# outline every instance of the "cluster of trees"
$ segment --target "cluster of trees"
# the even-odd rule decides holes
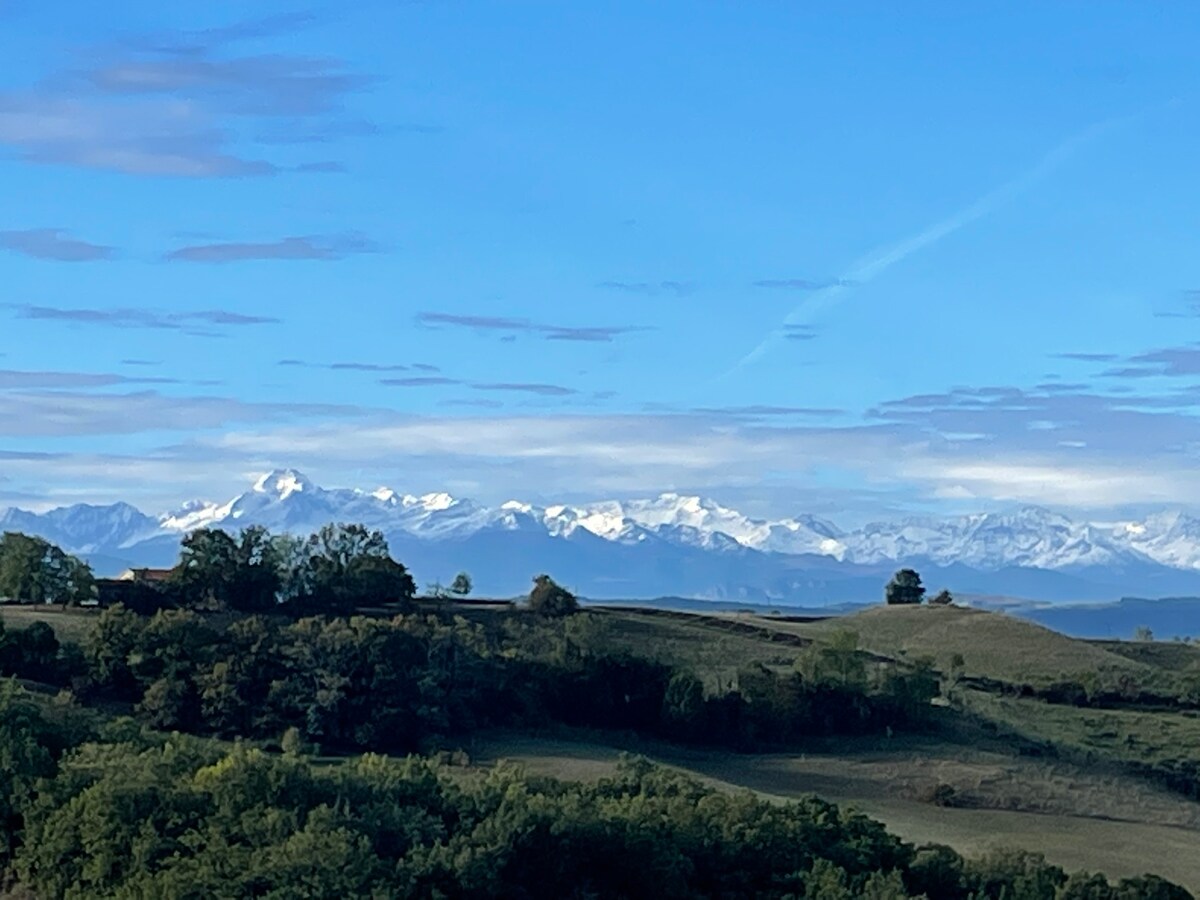
[[[131,584],[124,599],[146,612],[165,607],[249,613],[285,612],[293,615],[346,613],[369,603],[409,603],[417,591],[408,569],[392,558],[384,535],[360,525],[329,524],[308,538],[273,534],[257,525],[235,534],[212,528],[197,529],[183,538],[179,560],[166,583],[155,585]],[[10,531],[0,538],[0,598],[16,603],[77,605],[97,597],[95,579],[87,564],[41,538]],[[469,576],[461,572],[450,591],[464,597],[471,589]]]
[[[585,785],[530,778],[515,766],[474,773],[428,760],[368,755],[333,765],[313,765],[303,753],[275,753],[184,737],[149,734],[120,721],[66,749],[61,732],[9,685],[0,693],[0,863],[21,888],[45,898],[97,896],[182,897],[361,897],[552,898],[807,898],[823,900],[928,898],[934,900],[1190,900],[1186,890],[1150,875],[1111,883],[1098,875],[1068,875],[1036,854],[1009,852],[969,861],[944,846],[913,847],[888,833],[881,824],[814,798],[778,805],[745,793],[721,793],[679,773],[626,757],[612,776]]]
[[[345,613],[367,603],[407,603],[415,597],[415,583],[405,567],[391,557],[383,534],[360,525],[330,524],[307,538],[272,534],[262,526],[249,527],[236,536],[219,529],[199,529],[188,534],[182,541],[180,558],[167,585],[167,592],[181,607],[259,613],[281,610],[294,613]]]
[[[866,733],[923,726],[939,682],[928,665],[868,669],[853,639],[812,650],[795,670],[779,671],[760,666],[740,672],[732,682],[710,692],[691,671],[614,651],[597,617],[494,612],[477,622],[436,614],[406,614],[392,618],[240,616],[231,621],[187,610],[161,610],[148,617],[117,606],[101,612],[81,651],[67,647],[56,655],[57,670],[43,661],[16,673],[69,686],[79,700],[128,702],[148,726],[220,736],[276,740],[287,730],[328,750],[409,751],[426,748],[484,726],[563,725],[632,731],[682,741],[745,749],[791,743],[816,735]]]
[[[926,589],[917,570],[904,568],[896,572],[885,588],[885,602],[890,605],[918,605],[925,601]],[[929,603],[935,605],[951,605],[955,599],[949,590],[943,589],[929,599]]]
[[[75,605],[94,597],[94,578],[88,565],[46,540],[16,532],[7,532],[0,536],[0,597],[12,602],[38,604],[43,603],[58,603],[64,605]]]

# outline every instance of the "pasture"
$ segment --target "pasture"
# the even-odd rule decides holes
[[[1120,878],[1153,871],[1200,892],[1200,805],[1128,777],[1095,775],[1078,768],[932,744],[902,743],[896,750],[871,750],[849,745],[844,752],[756,755],[698,752],[663,745],[639,744],[636,751],[724,790],[750,790],[763,797],[784,800],[812,794],[852,807],[881,821],[904,839],[917,843],[943,843],[971,856],[1006,847],[1036,850],[1066,869],[1085,869]],[[530,773],[572,780],[595,780],[613,773],[621,749],[595,741],[506,735],[475,741],[472,759],[483,767],[503,759],[523,765]],[[931,803],[923,795],[934,783],[957,786],[975,806],[946,808]]]

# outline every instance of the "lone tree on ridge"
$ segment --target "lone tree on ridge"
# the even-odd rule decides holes
[[[885,597],[887,605],[916,605],[921,603],[926,591],[916,570],[909,568],[905,568],[896,572],[885,588]]]

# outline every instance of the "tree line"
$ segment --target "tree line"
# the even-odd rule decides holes
[[[1101,875],[1067,872],[1036,854],[1009,850],[969,861],[944,845],[913,846],[888,833],[881,824],[815,798],[774,804],[746,792],[724,793],[639,758],[624,757],[613,774],[590,784],[531,777],[513,765],[480,772],[428,759],[368,755],[317,766],[302,751],[277,752],[147,731],[121,719],[96,730],[50,718],[9,682],[0,687],[0,865],[10,878],[11,896],[83,897],[356,897],[569,900],[589,898],[756,898],[760,900],[905,900],[1191,900],[1185,889],[1151,875],[1111,882]]]
[[[759,666],[743,669],[732,683],[709,691],[692,671],[613,649],[600,614],[539,615],[532,611],[490,612],[478,621],[437,613],[409,613],[388,618],[367,616],[286,618],[253,615],[218,620],[190,610],[161,610],[148,617],[118,606],[102,611],[82,648],[62,647],[55,679],[83,702],[124,702],[149,726],[217,736],[278,740],[288,729],[331,752],[422,750],[483,727],[560,725],[631,731],[686,742],[745,749],[789,744],[817,735],[868,733],[925,726],[939,682],[929,665],[868,669],[853,640],[815,648],[789,671]],[[549,578],[533,588],[565,603]]]

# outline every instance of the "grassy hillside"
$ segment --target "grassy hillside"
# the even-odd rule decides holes
[[[618,610],[608,609],[593,614],[607,644],[632,654],[691,668],[711,690],[718,682],[728,682],[738,670],[757,664],[778,668],[790,668],[806,646],[811,643],[810,639],[787,634],[774,634],[758,625],[755,617],[733,614],[704,615],[643,609]]]
[[[1200,844],[1200,805],[1179,788],[1200,768],[1200,715],[1184,707],[1139,706],[1136,698],[1117,708],[1084,708],[1028,697],[1027,687],[1095,675],[1134,686],[1173,684],[1200,673],[1200,649],[1174,644],[1081,641],[1002,614],[957,608],[881,607],[822,621],[791,621],[781,616],[729,613],[700,614],[631,608],[593,610],[571,620],[568,631],[576,640],[693,671],[710,693],[730,690],[741,674],[758,666],[785,673],[817,654],[841,632],[854,631],[868,662],[892,661],[901,666],[926,656],[946,673],[955,654],[964,657],[966,681],[948,690],[954,704],[935,713],[933,730],[924,736],[808,739],[787,753],[737,754],[659,744],[616,734],[566,742],[524,735],[471,737],[468,751],[478,762],[510,757],[526,763],[535,772],[589,780],[610,771],[619,745],[690,771],[722,788],[745,787],[771,798],[790,798],[811,792],[859,807],[913,841],[941,841],[969,854],[1004,845],[1036,849],[1068,868],[1085,867],[1119,877],[1154,869],[1200,891],[1200,858],[1183,850]],[[64,640],[79,640],[94,626],[95,612],[0,607],[6,625],[19,628],[38,620],[48,622]],[[512,615],[501,608],[451,608],[478,621]],[[223,629],[218,617],[207,624]]]
[[[861,647],[869,651],[898,659],[928,656],[941,668],[948,668],[952,656],[960,653],[965,660],[965,675],[1014,682],[1048,682],[1085,672],[1128,673],[1135,676],[1149,676],[1154,669],[1146,662],[1115,652],[1105,646],[1068,637],[1030,622],[1000,613],[957,607],[917,606],[880,606],[856,613],[815,623],[791,623],[761,616],[759,623],[771,628],[819,640],[837,630],[850,629],[858,634]]]
[[[1095,643],[1106,650],[1137,662],[1168,671],[1181,672],[1192,672],[1200,670],[1200,646],[1180,642],[1148,641],[1099,641]]]
[[[91,630],[99,614],[96,610],[65,609],[55,606],[43,606],[37,607],[9,605],[0,605],[0,619],[7,628],[20,629],[39,621],[46,622],[54,628],[56,635],[60,641],[79,643]]]
[[[1112,877],[1132,876],[1152,870],[1200,893],[1200,858],[1193,851],[1200,839],[1200,805],[1132,780],[1092,775],[1070,766],[932,744],[900,743],[893,750],[848,746],[841,752],[754,756],[690,752],[663,745],[637,745],[638,752],[690,774],[721,790],[749,789],[764,798],[780,801],[816,794],[868,814],[905,839],[919,843],[944,843],[970,856],[1012,846],[1036,850],[1065,868],[1098,871]],[[504,759],[522,764],[532,773],[570,780],[593,781],[613,774],[621,750],[600,741],[506,735],[480,741],[474,749],[475,763],[487,766]],[[930,782],[974,788],[983,803],[986,792],[994,792],[988,805],[954,808],[933,806],[918,793]]]

